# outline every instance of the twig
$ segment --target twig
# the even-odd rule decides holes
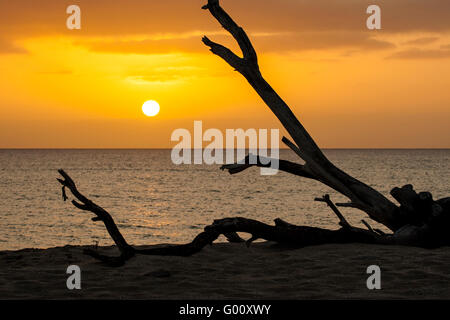
[[[348,228],[352,228],[345,218],[337,208],[331,200],[328,194],[327,194],[320,198],[315,198],[315,201],[322,202],[324,202],[329,206],[339,219],[340,220],[339,224],[343,227]]]

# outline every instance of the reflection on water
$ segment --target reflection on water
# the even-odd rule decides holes
[[[0,250],[33,247],[43,248],[71,244],[94,244],[97,240],[101,246],[112,243],[102,224],[92,222],[90,213],[77,210],[70,203],[62,201],[57,169],[63,168],[74,178],[80,190],[112,214],[127,240],[133,244],[176,243],[189,241],[207,224],[217,218],[233,216],[243,216],[257,219],[270,223],[274,218],[279,217],[292,223],[332,228],[338,228],[336,218],[324,204],[313,201],[314,197],[329,193],[334,201],[344,201],[342,197],[317,182],[282,173],[272,176],[261,176],[258,168],[253,168],[233,176],[219,170],[219,165],[172,165],[169,150],[0,150]],[[336,165],[385,194],[394,186],[412,183],[417,191],[430,190],[436,198],[450,195],[448,179],[450,171],[450,150],[325,150],[326,154]],[[365,215],[353,209],[342,209],[350,222],[361,226],[360,221]],[[287,150],[282,150],[279,158],[297,161],[296,155]]]

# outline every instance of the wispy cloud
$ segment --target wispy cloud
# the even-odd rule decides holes
[[[56,70],[54,71],[41,71],[37,72],[38,74],[45,75],[70,75],[74,73],[70,70]]]
[[[170,85],[179,84],[193,79],[197,79],[206,76],[211,77],[210,71],[200,67],[187,65],[181,66],[170,66],[156,67],[146,72],[133,73],[126,75],[125,80],[136,84],[145,85]]]
[[[324,31],[320,32],[297,32],[251,33],[252,40],[259,52],[275,52],[340,49],[379,50],[389,49],[397,47],[394,43],[378,38],[367,32],[339,32],[333,31],[327,32]],[[188,37],[152,37],[136,39],[124,39],[116,41],[109,39],[89,38],[77,40],[74,44],[84,47],[93,52],[126,54],[164,54],[182,52],[204,53],[208,51],[201,42],[199,36],[193,34]],[[230,39],[228,35],[216,32],[212,37],[215,41],[222,43],[230,43]],[[232,46],[236,47],[236,43],[232,42]],[[203,34],[211,35],[211,33],[204,32]]]
[[[5,13],[0,20],[0,32],[17,37],[52,34],[63,34],[69,36],[76,34],[82,36],[113,36],[143,34],[152,35],[163,38],[181,34],[188,36],[200,30],[209,30],[217,27],[217,22],[205,11],[200,9],[205,0],[173,0],[169,2],[134,0],[78,0],[77,4],[81,7],[84,16],[82,31],[75,33],[67,30],[65,26],[64,14],[67,3],[63,1],[40,0],[38,7],[35,0],[21,0],[19,1],[0,1],[0,12]],[[255,34],[293,32],[304,31],[308,32],[329,31],[362,31],[367,30],[365,25],[366,9],[370,2],[355,0],[347,1],[325,0],[304,1],[282,0],[226,0],[223,5],[246,30]],[[382,13],[382,33],[415,32],[419,31],[434,32],[450,32],[450,0],[378,0]]]
[[[425,45],[434,43],[438,41],[439,39],[439,37],[422,37],[412,40],[407,41],[403,44],[410,45]]]
[[[29,52],[24,48],[16,45],[12,42],[5,39],[0,38],[0,54],[25,54]]]
[[[387,57],[387,59],[443,59],[450,58],[450,49],[433,49],[427,50],[423,49],[415,48],[413,49],[403,50],[395,53]]]
[[[157,75],[150,75],[144,76],[140,75],[136,75],[134,76],[129,76],[125,78],[125,81],[131,82],[131,83],[139,85],[173,85],[181,83],[186,79],[182,77],[174,75],[161,76]]]

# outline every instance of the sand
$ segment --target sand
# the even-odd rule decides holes
[[[41,250],[33,249],[0,252],[0,299],[177,299],[389,299],[450,299],[450,247],[431,250],[407,247],[352,244],[316,246],[298,249],[287,249],[271,243],[255,243],[249,248],[242,244],[218,243],[191,257],[136,256],[123,267],[113,268],[106,266],[83,254],[81,246],[68,246]],[[66,267],[71,264],[79,265],[82,273],[81,290],[68,290],[66,286]],[[373,264],[379,265],[381,269],[381,290],[368,290],[366,286],[366,267]],[[104,253],[114,253],[116,249],[112,247],[100,248]]]

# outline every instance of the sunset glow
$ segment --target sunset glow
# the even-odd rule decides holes
[[[73,147],[171,148],[170,135],[175,128],[191,127],[194,120],[203,120],[208,127],[225,128],[281,128],[274,116],[243,78],[200,42],[203,35],[228,46],[240,54],[236,45],[213,18],[200,9],[205,0],[188,1],[176,0],[168,4],[152,1],[129,1],[125,8],[114,1],[77,1],[82,11],[83,22],[81,30],[67,30],[65,23],[65,3],[43,0],[38,7],[30,0],[1,2],[0,11],[8,13],[0,20],[0,137],[0,148]],[[365,2],[305,1],[288,1],[282,5],[275,1],[260,2],[248,13],[253,1],[227,0],[222,5],[233,13],[238,23],[247,30],[259,55],[259,63],[264,76],[290,106],[322,147],[364,148],[381,147],[450,147],[450,23],[450,19],[426,19],[419,7],[411,9],[405,18],[401,13],[405,1],[383,2],[383,30],[368,31],[365,27]],[[157,97],[164,110],[150,127],[139,107],[150,97]],[[423,5],[423,10],[436,10],[435,15],[446,15],[450,10],[443,9],[450,4],[442,1],[440,6]],[[437,24],[435,20],[449,22]]]

